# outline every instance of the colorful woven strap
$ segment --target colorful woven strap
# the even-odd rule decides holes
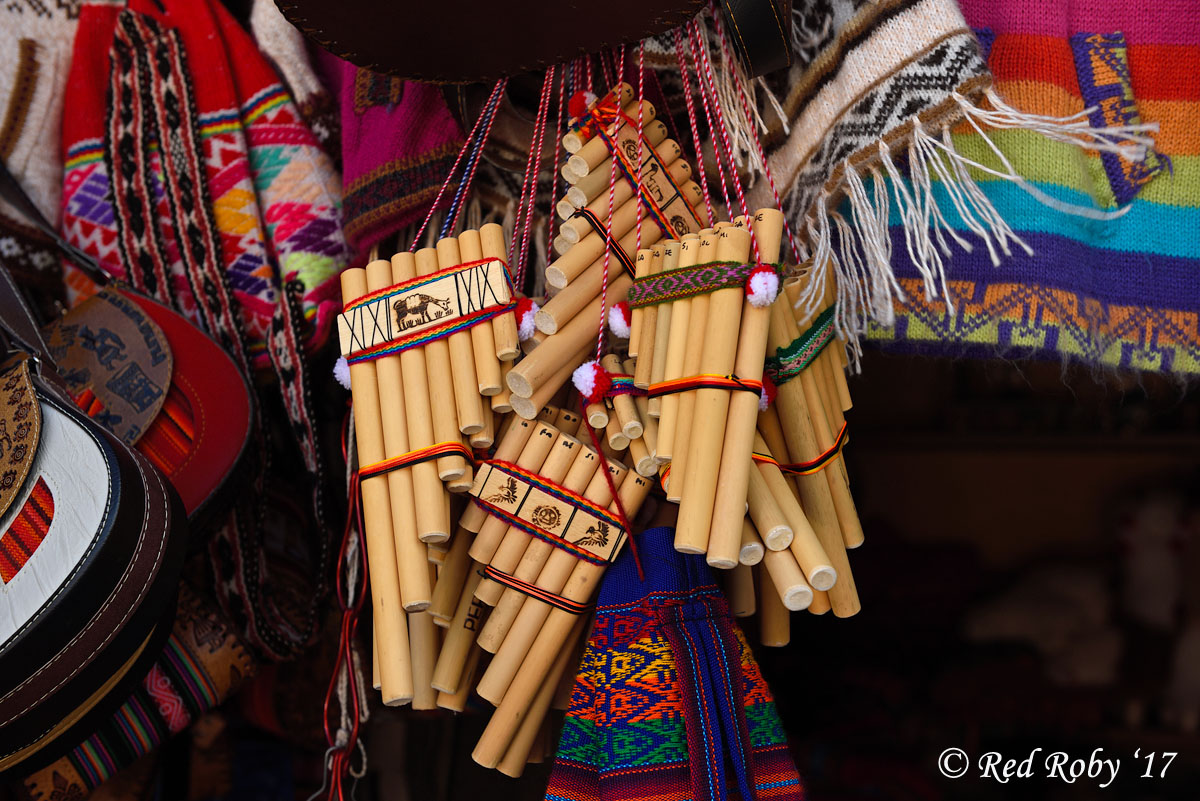
[[[590,138],[595,135],[598,130],[611,124],[624,116],[614,89],[598,100],[575,122],[569,126],[569,131],[578,133],[585,138]]]
[[[603,543],[590,543],[584,540],[573,543],[535,523],[523,519],[496,504],[477,495],[473,496],[474,502],[490,514],[501,519],[528,534],[565,551],[582,560],[597,565],[605,565],[609,562],[586,548],[590,544],[619,543],[626,532],[618,517],[607,509],[591,501],[561,485],[508,461],[492,459],[483,463],[495,470],[518,479],[571,507],[599,519],[602,525],[610,529],[603,534]],[[561,527],[566,531],[570,522]]]
[[[614,142],[607,126],[601,126],[596,131],[631,187],[639,188],[639,200],[667,238],[675,238],[689,232],[698,232],[701,228],[700,217],[680,189],[671,178],[666,165],[662,162],[653,145],[642,136],[641,151],[645,160],[642,165],[635,167],[630,160],[630,151],[637,152],[636,142],[627,149]],[[660,193],[666,198],[662,203],[645,181],[639,181],[638,176],[643,173],[655,176],[668,184],[668,191]],[[678,214],[672,216],[665,209],[680,203],[690,220]],[[636,132],[638,124],[622,112],[619,117]],[[650,165],[650,169],[645,169],[646,164]]]
[[[343,343],[343,354],[351,364],[371,360],[398,353],[436,341],[515,309],[517,304],[512,278],[507,264],[499,258],[485,258],[464,263],[371,292],[345,305],[342,316],[348,337]],[[468,310],[439,324],[422,327],[408,335],[392,338],[391,318],[385,307],[389,298],[407,294],[448,277],[454,278],[457,291],[466,291],[468,308],[477,301],[482,308]],[[482,306],[483,298],[489,293],[484,277],[470,274],[473,269],[494,262],[499,262],[508,299],[488,306]],[[380,322],[379,310],[372,313],[365,307],[377,303],[384,307],[384,322]],[[456,276],[469,273],[461,279]],[[477,297],[469,298],[473,292]]]
[[[488,564],[484,569],[483,574],[490,579],[549,605],[575,615],[583,614],[591,608],[591,604],[583,604],[569,599],[522,580],[513,575],[500,570]]]
[[[784,347],[778,348],[775,355],[767,357],[764,371],[778,386],[799,375],[820,353],[834,338],[834,328],[833,324],[835,309],[831,306],[817,316],[810,327],[791,343]]]
[[[582,217],[602,239],[608,237],[609,233],[603,221],[593,212],[586,208],[580,208],[572,216]],[[621,263],[628,274],[633,277],[635,273],[635,268],[633,260],[614,238],[610,241],[611,252]]]
[[[424,462],[436,459],[453,454],[461,455],[470,462],[475,463],[474,453],[462,443],[455,441],[445,441],[431,446],[415,450],[359,468],[360,481],[395,470],[406,468]]]
[[[663,272],[636,279],[628,294],[628,302],[631,308],[638,308],[695,296],[727,288],[742,287],[750,273],[759,265],[736,262],[725,262],[713,261]],[[781,264],[765,265],[780,273]]]
[[[752,453],[752,458],[755,462],[773,464],[777,466],[784,473],[792,475],[806,475],[816,473],[823,469],[839,455],[848,440],[848,426],[844,422],[832,446],[813,460],[796,463],[781,463],[773,457],[758,453]]]
[[[698,389],[718,389],[742,391],[749,391],[760,395],[764,384],[757,380],[740,378],[733,375],[702,374],[695,376],[670,380],[652,384],[647,391],[648,397],[656,397]]]
[[[633,382],[633,376],[626,374],[611,374],[611,385],[608,391],[604,392],[604,397],[610,398],[622,395],[629,395],[642,396],[647,394],[647,391],[635,386]]]

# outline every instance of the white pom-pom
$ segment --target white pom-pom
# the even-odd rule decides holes
[[[347,390],[351,390],[350,372],[347,360],[344,356],[337,359],[333,368],[333,375],[340,385]]]
[[[518,306],[518,332],[519,340],[523,342],[533,337],[536,332],[535,315],[541,309],[535,301],[522,299]]]
[[[610,329],[615,337],[626,339],[630,337],[631,333],[631,324],[628,307],[624,302],[620,302],[610,307],[608,314],[608,320]]]
[[[573,384],[580,393],[586,398],[592,397],[596,387],[597,373],[599,369],[599,365],[597,361],[594,360],[583,363],[573,371],[572,378]]]
[[[753,306],[761,308],[771,305],[775,300],[779,292],[780,284],[778,275],[770,268],[760,267],[752,271],[747,282],[746,291],[746,298]]]

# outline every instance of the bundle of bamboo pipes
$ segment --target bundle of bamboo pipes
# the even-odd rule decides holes
[[[465,493],[473,484],[470,448],[492,445],[495,417],[484,401],[501,395],[504,367],[519,354],[516,324],[511,309],[513,293],[504,264],[505,245],[500,225],[489,225],[438,241],[435,248],[397,254],[342,273],[341,285],[346,311],[338,319],[341,353],[349,361],[366,544],[370,569],[380,686],[386,704],[423,703],[414,697],[435,656],[433,619],[427,611],[434,599],[430,546],[446,542],[452,532],[449,493]]]
[[[652,105],[644,101],[640,104],[643,132],[640,144],[637,136],[638,102],[628,102],[633,94],[626,83],[590,109],[606,100],[625,103],[621,115],[601,131],[594,125],[589,139],[583,129],[567,133],[563,143],[572,154],[562,172],[572,185],[558,211],[566,217],[554,246],[563,255],[546,267],[546,282],[555,292],[534,316],[539,335],[536,347],[506,376],[516,412],[529,420],[568,379],[574,367],[585,359],[599,320],[606,319],[611,307],[625,297],[637,268],[624,265],[620,254],[636,254],[639,242],[638,217],[643,216],[640,239],[646,247],[659,241],[665,234],[656,219],[666,219],[672,230],[681,234],[704,226],[700,187],[690,179],[691,168],[677,142],[668,139]],[[663,213],[655,217],[644,211],[650,200]],[[606,259],[606,234],[610,227],[613,245]],[[640,175],[641,197],[629,177]],[[615,182],[610,189],[614,156],[618,161]],[[607,262],[607,293],[604,288]]]

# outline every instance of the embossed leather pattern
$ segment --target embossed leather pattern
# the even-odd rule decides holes
[[[0,515],[6,515],[24,486],[36,453],[41,432],[41,409],[34,396],[27,360],[21,359],[0,374]]]

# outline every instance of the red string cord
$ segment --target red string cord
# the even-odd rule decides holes
[[[534,131],[518,206],[512,242],[510,244],[509,261],[515,272],[515,283],[518,287],[523,286],[537,192],[537,184],[540,160],[545,131],[545,123],[550,93],[557,67],[552,66],[546,73],[539,99],[537,114],[535,118]]]
[[[557,217],[557,205],[559,198],[560,181],[565,183],[559,173],[560,154],[562,149],[560,143],[562,138],[566,131],[567,120],[566,115],[566,90],[568,79],[568,70],[564,67],[560,76],[556,133],[552,146],[553,152],[553,165],[551,175],[551,192],[546,245],[547,259],[551,256]],[[571,65],[572,81],[577,70],[578,58]]]
[[[781,199],[776,187],[765,151],[758,133],[753,124],[753,116],[746,92],[738,75],[733,75],[745,120],[754,132],[753,139],[763,167],[763,171],[772,193],[776,208],[782,209]],[[728,43],[720,13],[714,7],[710,6],[711,13],[721,46],[723,57],[727,63],[733,64],[734,57]],[[799,253],[792,229],[785,216],[783,223],[793,258],[797,258]]]
[[[472,149],[472,144],[480,127],[484,122],[485,115],[481,115],[476,121],[470,133],[460,151],[446,179],[439,190],[411,244],[409,250],[415,251],[420,240],[452,181],[465,154]],[[507,81],[506,77],[498,80],[484,108],[486,109],[490,103],[503,89]],[[490,131],[490,122],[487,127]]]
[[[692,20],[690,24],[692,39],[693,56],[697,64],[697,79],[702,88],[701,97],[705,97],[705,88],[710,96],[727,162],[730,180],[735,192],[742,214],[746,218],[747,229],[751,236],[751,245],[755,263],[760,263],[761,259],[758,243],[751,224],[752,219],[747,206],[741,181],[737,168],[727,125],[713,75],[707,39],[696,20]],[[712,137],[715,152],[720,152],[715,132]],[[732,218],[732,208],[727,205],[727,210]],[[705,101],[706,115],[709,103]],[[703,65],[703,73],[699,70],[699,65]]]
[[[637,134],[637,149],[635,198],[636,226],[635,253],[641,249],[642,235],[642,225],[644,214],[644,203],[642,199],[642,172],[644,141],[643,137],[644,129],[644,113],[643,109],[645,82],[644,60],[645,50],[644,40],[639,43],[638,54],[638,101]]]
[[[681,30],[677,28],[674,32],[677,59],[683,84],[685,103],[693,138],[693,147],[697,160],[697,164],[700,182],[710,224],[717,219],[712,202],[708,180],[706,174],[695,108],[692,96]]]
[[[361,709],[361,701],[354,666],[354,645],[361,609],[365,601],[368,580],[358,474],[356,470],[351,475],[348,488],[349,506],[338,555],[338,567],[335,583],[337,601],[342,611],[337,654],[331,679],[323,703],[323,728],[327,743],[333,753],[329,769],[330,781],[327,798],[344,799],[343,779],[350,769],[350,757],[358,743]],[[347,673],[351,728],[345,742],[338,745],[336,732],[331,729],[330,714],[333,701],[337,693],[338,677],[343,668]],[[360,579],[353,589],[347,587],[349,565],[348,552],[352,542],[357,545],[357,558],[360,562]],[[347,442],[350,412],[348,410],[341,434],[341,447],[344,463],[348,458]]]
[[[607,299],[609,268],[613,244],[612,225],[615,209],[613,208],[615,197],[615,183],[617,175],[618,159],[615,152],[611,159],[609,183],[608,202],[609,206],[606,219],[605,230],[605,246],[602,271],[602,284],[600,314],[598,329],[595,358],[598,362],[602,355],[604,342],[605,324],[607,313]],[[624,63],[624,49],[622,45],[620,59]],[[618,117],[616,125],[622,124]]]

